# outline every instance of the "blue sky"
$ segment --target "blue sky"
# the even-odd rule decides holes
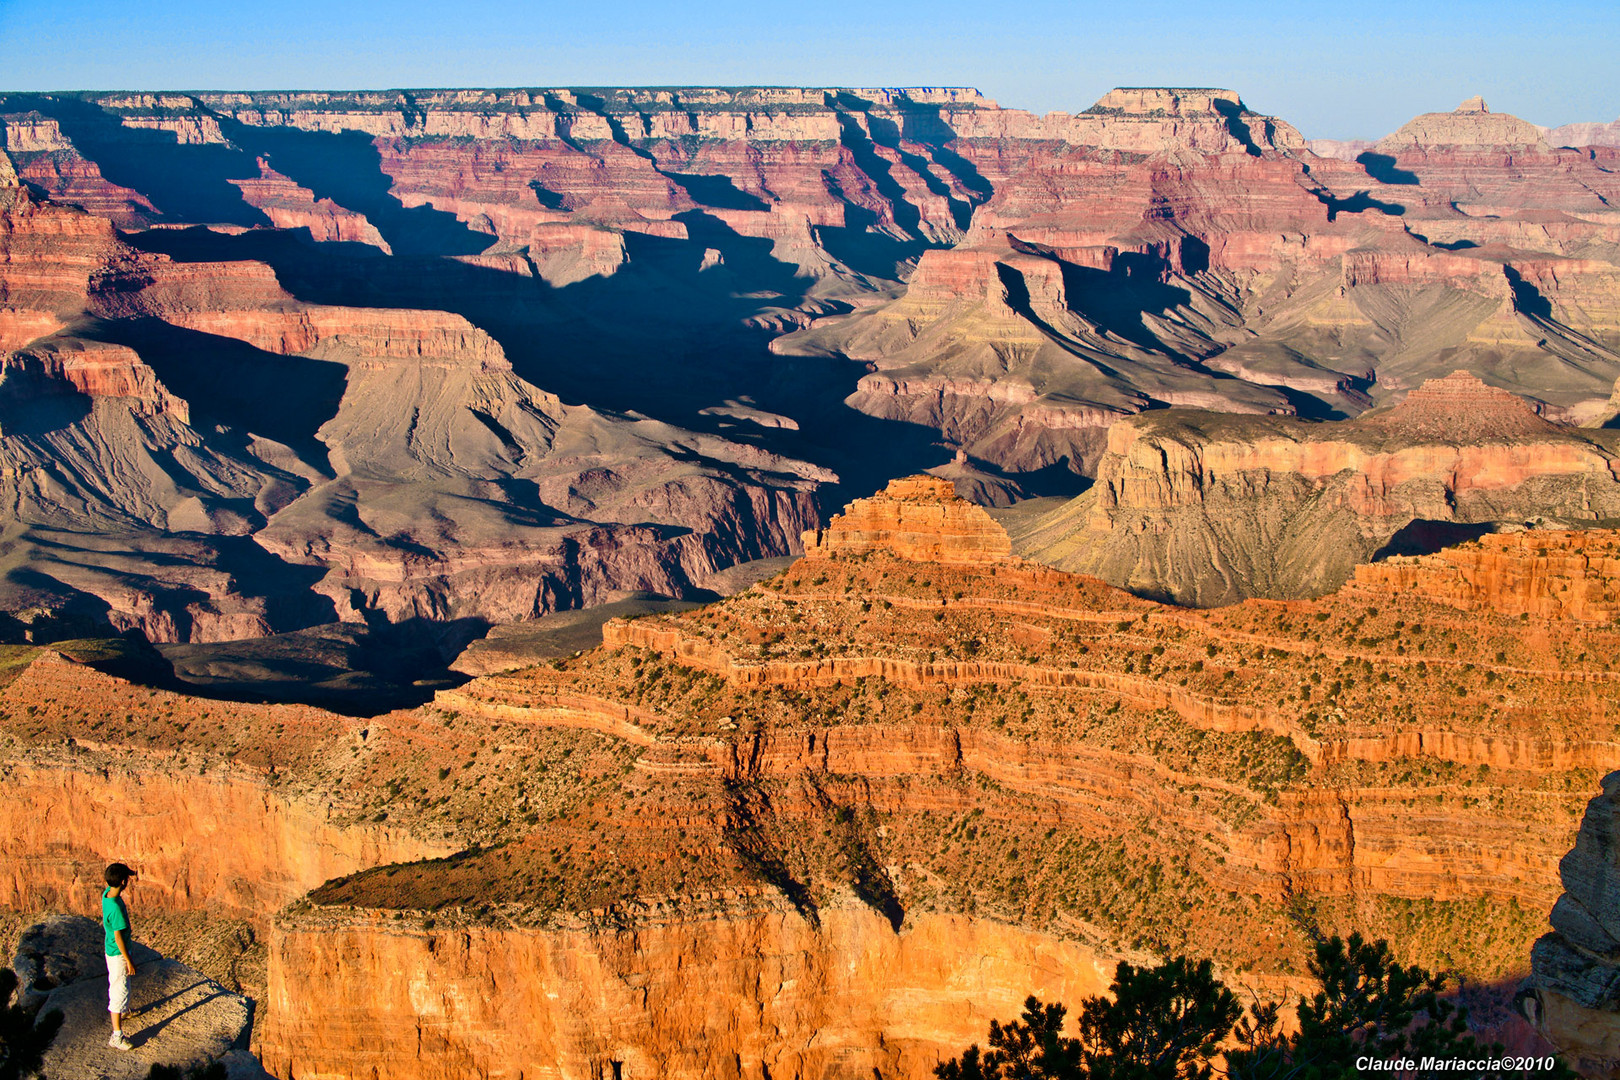
[[[994,3],[827,0],[805,3],[512,2],[508,0],[412,0],[236,4],[219,0],[144,0],[140,4],[60,0],[0,0],[0,89],[216,89],[695,84],[880,85],[974,85],[1010,108],[1082,110],[1114,85],[1218,85],[1239,90],[1251,107],[1286,118],[1312,137],[1377,137],[1419,112],[1447,109],[1478,92],[1497,110],[1548,124],[1620,118],[1620,4],[1595,2],[1481,3],[1366,0],[1357,4],[1167,3],[1150,0]]]

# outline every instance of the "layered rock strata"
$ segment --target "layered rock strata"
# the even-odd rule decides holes
[[[856,500],[824,528],[804,534],[805,556],[819,558],[887,550],[903,558],[952,565],[989,565],[1010,557],[1010,542],[1005,531],[980,508],[957,496],[951,481],[924,475],[892,481],[882,493],[867,499]]]
[[[772,259],[830,295],[875,299],[920,257],[918,281],[902,301],[782,346],[789,353],[831,349],[882,368],[855,399],[865,410],[933,424],[983,457],[1028,468],[1063,458],[1089,472],[1096,449],[1083,404],[1111,417],[1156,402],[1289,410],[1303,393],[1355,412],[1371,393],[1403,390],[1462,345],[1484,370],[1527,371],[1566,406],[1583,404],[1590,387],[1553,357],[1613,367],[1612,238],[1613,154],[1555,149],[1534,126],[1469,101],[1454,112],[1421,117],[1351,161],[1314,155],[1288,123],[1254,113],[1229,89],[1120,88],[1080,114],[1036,116],[1000,107],[972,90],[680,89],[15,96],[4,105],[9,144],[30,184],[130,225],[193,220],[308,230],[313,239],[407,249],[451,243],[458,257],[567,284],[623,270],[626,234],[692,243],[710,269],[735,235],[768,244]],[[162,196],[146,210],[83,190],[98,156],[139,180],[148,156],[208,162],[241,201],[212,188],[205,218]],[[791,329],[826,311],[802,304],[750,318]],[[996,342],[1025,344],[1011,371],[988,366]],[[956,343],[943,366],[930,359],[931,338]]]
[[[1520,975],[1595,773],[1620,765],[1612,622],[1536,601],[1538,582],[1568,578],[1581,558],[1604,596],[1614,585],[1597,534],[1553,535],[1516,553],[1523,573],[1497,576],[1493,601],[1463,610],[1447,589],[1450,566],[1419,562],[1398,592],[1358,585],[1321,601],[1249,602],[1207,613],[1167,607],[1080,577],[1013,560],[944,563],[963,511],[943,484],[914,480],[887,497],[889,524],[933,501],[940,539],[826,551],[731,599],[700,610],[609,622],[601,649],[443,690],[431,706],[360,721],[288,706],[225,706],[136,687],[36,650],[10,658],[0,715],[8,772],[10,907],[90,904],[89,877],[112,849],[140,861],[153,907],[245,912],[271,941],[260,1055],[276,1074],[443,1076],[520,1070],[541,1057],[572,1071],[805,1075],[852,1070],[921,1077],[1031,992],[1068,1000],[1101,988],[1114,960],[1182,952],[1215,958],[1226,978],[1270,994],[1290,987],[1316,932],[1355,929],[1391,939],[1402,957],[1492,981]],[[136,799],[111,842],[95,823],[30,826],[57,807],[111,804]],[[175,844],[175,836],[211,830],[260,842]],[[881,499],[845,519],[875,526]],[[486,1002],[527,1003],[520,1022]]]
[[[1244,412],[1353,415],[1458,365],[1583,417],[1597,408],[1620,359],[1613,258],[1615,159],[1612,149],[1556,150],[1533,125],[1470,101],[1453,113],[1424,115],[1380,143],[1318,157],[1284,123],[1249,112],[1235,94],[1160,90],[1117,92],[1087,112],[1137,136],[1122,142],[1080,140],[1042,155],[996,188],[952,251],[924,253],[904,295],[891,303],[825,319],[773,346],[788,354],[842,355],[873,367],[849,402],[868,413],[932,426],[978,458],[1021,471],[1060,463],[1090,475],[1098,466],[1104,428],[1120,417],[1165,404]]]
[[[1238,418],[1179,411],[1145,415],[1113,426],[1095,486],[1071,502],[1018,526],[1018,551],[1060,568],[1096,574],[1121,587],[1197,605],[1223,604],[1247,596],[1286,597],[1324,593],[1343,584],[1360,565],[1380,555],[1409,554],[1500,528],[1588,527],[1620,519],[1620,445],[1609,432],[1556,425],[1536,415],[1528,403],[1462,372],[1413,389],[1399,405],[1350,421],[1316,424],[1285,418]],[[1401,563],[1366,568],[1367,580],[1398,580]]]
[[[515,925],[499,942],[570,986],[580,979],[613,1022],[606,1042],[569,1036],[569,1011],[542,1001],[523,1045],[592,1067],[748,1075],[754,1066],[806,1075],[847,1066],[922,1075],[953,1032],[912,995],[888,981],[915,961],[870,952],[894,924],[903,951],[991,919],[1100,947],[1119,915],[1068,907],[1068,888],[1090,896],[1088,847],[1144,813],[1195,853],[1173,869],[1145,824],[1125,831],[1128,860],[1162,867],[1124,894],[1203,896],[1150,932],[1180,925],[1194,949],[1268,948],[1267,905],[1306,901],[1325,920],[1346,918],[1338,897],[1355,896],[1356,919],[1376,918],[1381,905],[1422,915],[1398,940],[1405,950],[1445,949],[1456,962],[1460,919],[1475,920],[1488,895],[1492,976],[1522,970],[1538,911],[1552,899],[1559,838],[1572,830],[1580,793],[1544,794],[1620,758],[1599,655],[1610,632],[1555,617],[1538,628],[1558,643],[1536,660],[1518,618],[1459,616],[1408,594],[1374,607],[1350,592],[1328,604],[1251,605],[1208,616],[1174,612],[1066,575],[1010,563],[952,569],[872,548],[813,557],[751,593],[699,614],[609,623],[603,652],[549,668],[485,678],[440,697],[437,706],[503,726],[542,725],[635,748],[629,808],[580,809],[567,847],[560,831],[457,864],[368,874],[329,886],[283,920],[282,1001],[306,992],[293,972],[357,970],[380,961],[371,930],[399,908],[419,929],[379,939],[438,987],[491,976],[471,956],[498,948],[474,935],[438,945],[443,905],[476,893]],[[746,977],[772,987],[764,1020],[782,1032],[817,1030],[811,1045],[883,1047],[833,1059],[795,1050],[801,1037],[761,1038],[753,1019],[732,1023],[725,1048],[694,1037],[704,1007],[656,958],[673,954],[702,965],[704,985],[734,987],[733,956],[754,957],[768,925],[774,961]],[[345,1006],[342,1035],[301,1022],[271,1028],[266,1053],[292,1070],[340,1068],[344,1044],[372,1046],[361,1067],[400,1067],[411,1047],[373,1039],[390,1006],[367,996]],[[528,930],[533,894],[567,896],[581,857],[640,897],[622,904],[597,891],[582,922]],[[825,994],[821,948],[847,959],[866,999],[914,1001],[907,1022],[870,1013],[853,1029]],[[448,1035],[462,1009],[430,1004],[436,1048],[473,1068],[508,1059],[490,1035]],[[696,911],[665,893],[671,873],[704,876]],[[1419,777],[1436,767],[1469,792],[1435,797]],[[633,855],[691,843],[711,853],[694,862]],[[1051,962],[1073,980],[1097,970],[1096,952]],[[1287,936],[1249,979],[1289,970]],[[677,931],[734,944],[715,953],[673,943]],[[650,1012],[616,1002],[649,986],[662,1007]],[[940,922],[971,894],[979,914],[969,923]],[[1461,662],[1501,643],[1489,672]],[[1252,765],[1212,774],[1213,761],[1236,761],[1238,744]],[[1508,712],[1488,703],[1497,684],[1516,695]],[[1549,740],[1547,719],[1584,717]],[[1023,956],[1027,945],[998,939],[999,955]],[[1229,910],[1217,896],[1259,897]],[[633,932],[636,948],[606,946]],[[978,886],[955,876],[972,865]]]
[[[10,94],[0,102],[7,165],[0,174],[0,348],[19,372],[0,393],[0,446],[23,526],[5,537],[35,574],[7,568],[3,602],[70,610],[167,640],[203,641],[346,619],[428,626],[454,644],[486,624],[646,589],[691,596],[732,562],[793,553],[837,480],[858,495],[961,451],[964,489],[991,500],[1072,488],[1072,473],[1097,474],[1115,421],[1167,405],[1253,414],[1353,415],[1458,365],[1538,400],[1547,417],[1601,422],[1620,368],[1614,153],[1564,149],[1480,103],[1422,118],[1351,160],[1315,156],[1292,127],[1215,88],[1120,88],[1081,113],[1034,117],[963,89],[550,89],[397,92]],[[51,358],[94,354],[103,370],[76,381]],[[354,416],[383,417],[388,446],[355,427]]]
[[[1620,595],[1614,588],[1620,577],[1620,553],[1612,531],[1556,532],[1538,530],[1490,535],[1425,556],[1396,557],[1357,567],[1350,588],[1395,599],[1407,590],[1421,587],[1429,598],[1468,610],[1492,610],[1505,615],[1572,619],[1597,623],[1613,622],[1620,613]]]
[[[492,335],[454,312],[305,303],[285,289],[271,265],[253,260],[201,262],[136,251],[115,238],[106,220],[47,203],[14,185],[1,209],[9,258],[0,279],[0,356],[0,488],[15,511],[3,532],[12,550],[0,596],[7,607],[66,607],[160,642],[205,642],[257,636],[331,620],[486,624],[588,603],[633,589],[681,595],[734,562],[790,552],[815,518],[814,491],[834,474],[759,448],[649,420],[563,403],[520,377]]]

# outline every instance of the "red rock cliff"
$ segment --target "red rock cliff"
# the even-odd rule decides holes
[[[957,496],[951,481],[920,475],[890,482],[884,491],[870,498],[854,501],[824,528],[804,534],[805,555],[818,558],[885,550],[908,559],[952,565],[988,565],[1010,557],[1010,544],[1005,531],[980,508]]]

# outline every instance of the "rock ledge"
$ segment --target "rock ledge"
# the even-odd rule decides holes
[[[951,481],[928,475],[918,475],[892,481],[884,491],[865,499],[855,500],[824,528],[804,533],[805,556],[815,558],[844,554],[861,554],[884,548],[908,560],[956,565],[987,565],[1012,558],[1009,534],[981,508],[956,495]]]

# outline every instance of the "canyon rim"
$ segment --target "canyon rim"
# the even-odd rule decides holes
[[[1613,815],[1620,747],[1620,149],[1608,124],[1542,128],[1471,99],[1363,145],[1310,139],[1224,88],[1119,87],[1078,113],[1024,113],[967,88],[564,87],[401,91],[3,92],[0,113],[0,910],[41,996],[91,968],[34,924],[93,910],[104,863],[137,864],[146,940],[248,1002],[229,1064],[282,1078],[924,1077],[1035,996],[1072,1005],[1107,989],[1116,965],[1192,956],[1250,995],[1297,996],[1317,936],[1362,931],[1408,962],[1453,975],[1480,1035],[1602,1077],[1620,1076],[1620,877]],[[163,1065],[161,1032],[127,1060]]]

